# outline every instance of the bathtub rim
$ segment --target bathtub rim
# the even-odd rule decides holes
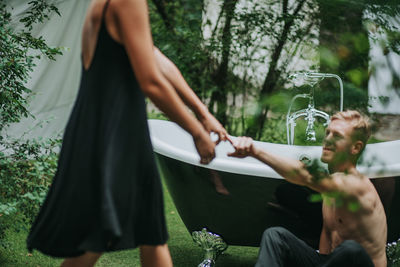
[[[284,178],[267,165],[261,162],[252,163],[243,161],[240,165],[237,160],[235,161],[226,158],[216,157],[209,165],[200,164],[198,154],[178,148],[157,138],[156,134],[152,134],[152,129],[157,124],[170,124],[180,128],[177,124],[171,121],[154,119],[148,119],[149,130],[154,152],[167,157],[179,160],[186,163],[204,168],[236,174],[270,178],[283,179]],[[392,164],[389,170],[382,171],[382,166],[362,166],[358,165],[357,168],[360,172],[369,178],[380,178],[400,176],[400,161],[396,164]],[[322,146],[304,146],[280,144],[256,141],[256,142],[274,146],[293,148],[308,151],[318,150],[322,152]],[[393,141],[388,141],[379,143],[369,144],[366,146],[370,149],[377,146],[382,146],[382,144],[390,146],[394,144],[398,145],[400,149],[400,140]]]

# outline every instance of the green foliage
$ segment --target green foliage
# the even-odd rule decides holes
[[[186,228],[174,205],[168,190],[164,187],[164,193],[165,213],[169,235],[168,245],[175,267],[197,266],[202,260],[204,256],[203,250],[194,243],[190,234]],[[26,239],[29,227],[23,228],[19,231],[14,231],[14,229],[10,229],[5,232],[5,240],[7,247],[0,247],[0,266],[12,266],[18,267],[22,266],[31,267],[47,267],[60,266],[60,259],[56,259],[45,255],[41,253],[28,254],[26,248]],[[218,257],[217,266],[221,267],[244,266],[254,266],[257,259],[258,248],[254,247],[229,246],[228,250]],[[140,266],[140,262],[139,249],[105,253],[96,264],[96,267],[123,267]]]
[[[309,197],[309,201],[313,203],[322,202],[323,200],[323,198],[321,194],[311,194]]]
[[[260,141],[275,143],[287,144],[286,131],[286,122],[284,118],[283,117],[279,117],[277,118],[270,118],[266,124],[263,130],[263,132],[261,136]]]
[[[400,15],[400,6],[396,0],[386,1],[384,5],[378,1],[370,0],[359,1],[323,0],[309,0],[296,2],[271,0],[267,1],[248,1],[237,5],[239,1],[229,0],[207,1],[185,0],[171,1],[153,0],[150,4],[151,23],[155,44],[175,62],[193,89],[208,106],[210,110],[233,135],[252,135],[259,140],[280,140],[285,143],[286,135],[284,127],[282,138],[269,129],[277,125],[276,118],[286,114],[291,94],[287,92],[290,87],[290,75],[304,65],[305,69],[339,74],[344,81],[344,109],[360,109],[367,113],[368,101],[367,83],[368,79],[368,61],[369,41],[366,29],[371,25],[387,35],[387,40],[381,40],[383,51],[399,53],[399,30],[390,25],[391,18]],[[316,88],[315,98],[318,108],[330,114],[338,110],[339,92],[336,81],[328,82],[324,81],[321,85],[321,89]],[[217,8],[212,19],[206,8],[210,3]],[[400,89],[400,78],[393,73],[393,86]],[[265,132],[273,133],[273,137],[266,137]],[[336,11],[338,7],[347,12]],[[373,16],[365,16],[361,14],[373,14]]]
[[[202,19],[202,1],[194,0],[163,1],[156,0],[149,2],[151,25],[155,45],[177,65],[185,78],[199,97],[204,100],[211,96],[211,91],[215,89],[209,62],[209,54],[203,48],[203,41],[201,29]]]
[[[394,242],[387,244],[386,248],[386,252],[388,260],[388,267],[400,267],[400,239],[396,242]]]
[[[19,25],[15,28],[15,22],[11,16],[12,3],[6,4],[1,0],[0,5],[0,132],[3,132],[0,138],[0,241],[7,228],[17,229],[26,225],[34,219],[45,196],[56,168],[58,154],[57,150],[60,143],[59,139],[43,140],[19,140],[8,138],[3,131],[9,124],[20,121],[21,117],[27,117],[31,115],[27,109],[28,97],[32,92],[26,85],[35,66],[35,62],[44,56],[53,61],[56,56],[62,54],[60,48],[48,46],[42,36],[34,37],[31,33],[35,24],[42,23],[47,20],[52,12],[60,14],[55,5],[46,0],[32,0],[27,3],[28,7],[27,11],[19,21]],[[2,240],[1,245],[7,245]]]
[[[169,120],[163,113],[153,112],[149,112],[147,115],[148,119],[152,119],[165,120]]]
[[[325,201],[324,203],[327,205],[331,205],[335,204],[335,206],[339,208],[345,206],[349,211],[353,212],[357,212],[360,208],[360,204],[358,200],[352,200],[347,197],[343,192],[326,192],[322,194],[317,193],[315,194],[311,194],[309,197],[309,201],[313,203]]]
[[[321,164],[319,161],[320,160],[315,159],[311,161],[307,159],[301,161],[305,164],[306,168],[308,171],[312,176],[312,182],[317,184],[321,182],[323,178],[324,179],[329,179],[328,172]]]
[[[9,223],[13,223],[15,217],[20,218],[29,223],[31,223],[37,214],[40,206],[43,201],[55,172],[57,164],[59,146],[62,140],[58,139],[51,139],[49,140],[29,140],[23,141],[19,140],[3,141],[0,153],[0,238],[6,228],[10,227]]]
[[[360,208],[360,203],[356,201],[351,201],[350,203],[349,201],[347,208],[348,206],[349,211],[355,212],[359,210]]]
[[[27,15],[20,20],[28,30],[32,30],[34,24],[38,23],[42,23],[47,19],[49,19],[49,13],[54,12],[61,16],[57,7],[52,4],[50,4],[45,0],[32,0],[28,3],[31,5],[31,9],[27,10]]]
[[[32,36],[31,31],[34,24],[44,22],[49,16],[51,12],[59,13],[58,9],[52,4],[45,0],[33,0],[28,3],[30,8],[28,10],[19,21],[23,26],[20,31],[12,27],[12,19],[10,11],[10,7],[2,2],[0,4],[0,115],[0,131],[11,123],[19,121],[21,117],[28,117],[30,114],[26,107],[27,103],[27,97],[32,91],[25,86],[30,74],[35,66],[35,61],[41,58],[43,55],[54,61],[56,55],[62,54],[60,48],[55,48],[48,46],[42,36],[36,37]]]

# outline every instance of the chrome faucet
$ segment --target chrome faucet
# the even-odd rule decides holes
[[[289,109],[286,117],[287,139],[289,145],[294,145],[294,140],[296,121],[298,118],[303,117],[307,121],[306,134],[306,141],[316,141],[315,123],[316,117],[321,117],[325,121],[324,126],[328,125],[330,121],[330,116],[325,112],[315,109],[314,98],[314,86],[325,78],[335,78],[338,80],[340,88],[340,111],[344,110],[343,109],[343,84],[341,79],[338,75],[326,73],[306,72],[300,72],[289,77],[293,79],[303,78],[306,84],[309,84],[311,87],[310,93],[306,94],[298,94],[293,97],[290,103]],[[307,108],[291,113],[292,106],[294,101],[299,98],[308,98],[309,102]]]

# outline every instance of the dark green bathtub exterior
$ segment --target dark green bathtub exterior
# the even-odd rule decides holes
[[[228,245],[253,246],[258,246],[264,229],[274,226],[281,226],[286,228],[315,248],[318,247],[322,219],[320,202],[315,203],[309,202],[309,196],[316,193],[307,188],[291,184],[282,179],[251,176],[214,170],[203,167],[196,166],[155,153],[160,172],[172,197],[180,216],[189,232],[198,231],[205,227],[210,231],[221,236]],[[376,187],[387,212],[388,228],[388,242],[396,241],[400,236],[400,177],[383,178],[371,179]]]

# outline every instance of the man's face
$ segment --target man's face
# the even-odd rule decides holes
[[[326,163],[336,165],[342,163],[350,159],[351,153],[351,149],[353,144],[352,137],[353,128],[350,122],[343,120],[339,120],[337,119],[332,121],[329,125],[326,130],[325,137],[323,143],[323,149],[322,153],[321,160]]]

